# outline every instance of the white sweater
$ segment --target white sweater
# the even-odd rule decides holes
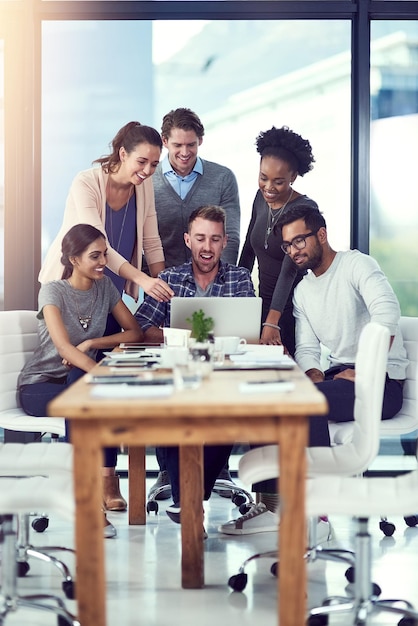
[[[361,330],[370,320],[388,328],[391,336],[395,336],[388,358],[387,372],[391,379],[404,379],[408,362],[399,328],[400,309],[398,301],[386,277],[375,260],[371,257],[356,250],[337,253],[331,265],[325,273],[317,277],[310,271],[296,287],[293,298],[296,323],[296,348],[295,359],[304,372],[312,368],[322,369],[320,363],[321,343],[330,350],[330,366],[341,364],[354,364]]]

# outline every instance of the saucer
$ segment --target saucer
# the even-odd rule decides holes
[[[237,351],[229,353],[230,352],[225,353],[225,356],[233,356],[245,354],[247,352],[247,348],[241,348],[237,350]]]

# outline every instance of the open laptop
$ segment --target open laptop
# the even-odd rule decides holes
[[[185,320],[191,318],[194,312],[202,309],[206,316],[212,317],[214,321],[214,336],[238,336],[250,343],[258,343],[260,332],[262,300],[258,297],[172,297],[171,302],[171,317],[170,326],[176,328],[191,329],[191,324]]]

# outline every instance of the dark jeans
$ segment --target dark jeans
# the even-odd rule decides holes
[[[328,421],[339,422],[348,422],[354,420],[355,386],[353,381],[332,378],[339,372],[349,368],[345,366],[331,368],[325,372],[325,377],[324,381],[316,384],[319,390],[323,393],[327,400],[330,412],[325,416],[313,416],[309,418],[309,438],[308,443],[309,447],[315,447],[330,446],[330,441],[328,425]],[[403,401],[403,392],[402,385],[397,381],[393,380],[386,376],[382,412],[382,420],[390,419],[401,409]],[[276,493],[277,489],[276,480],[261,481],[253,486],[254,491],[265,493]]]
[[[222,446],[204,446],[204,499],[207,500],[209,499],[216,480],[220,472],[227,462],[232,450],[232,445],[226,445]],[[179,465],[179,451],[178,447],[166,447],[162,449],[164,452],[167,470],[169,473],[172,492],[172,496],[174,504],[180,504]]]
[[[166,452],[167,448],[163,447],[156,447],[156,456],[160,471],[167,471]],[[225,468],[227,470],[229,470],[229,454],[228,457],[226,461],[224,466],[222,466],[221,470]]]
[[[73,383],[85,374],[83,370],[73,367],[66,377],[54,381],[50,379],[48,382],[36,383],[22,386],[19,390],[19,398],[21,407],[28,415],[36,417],[42,417],[47,415],[47,404],[51,401]],[[104,467],[115,467],[117,460],[117,448],[106,448],[104,451]],[[70,425],[68,420],[66,420],[66,440],[71,441]]]

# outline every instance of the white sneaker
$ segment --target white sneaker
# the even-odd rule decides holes
[[[279,514],[270,512],[262,502],[255,505],[244,515],[234,520],[231,520],[224,524],[218,527],[218,531],[225,534],[236,535],[253,534],[261,532],[277,532],[278,528],[279,518]],[[332,540],[333,535],[332,526],[328,520],[319,517],[317,522],[316,531],[316,545]]]
[[[116,536],[117,534],[116,528],[113,525],[107,518],[105,514],[104,515],[104,523],[103,532],[104,538],[112,538]]]
[[[257,503],[244,515],[219,526],[217,530],[221,533],[233,535],[241,535],[258,533],[263,532],[277,532],[278,529],[279,517],[277,513],[273,513],[267,509],[264,503]]]

